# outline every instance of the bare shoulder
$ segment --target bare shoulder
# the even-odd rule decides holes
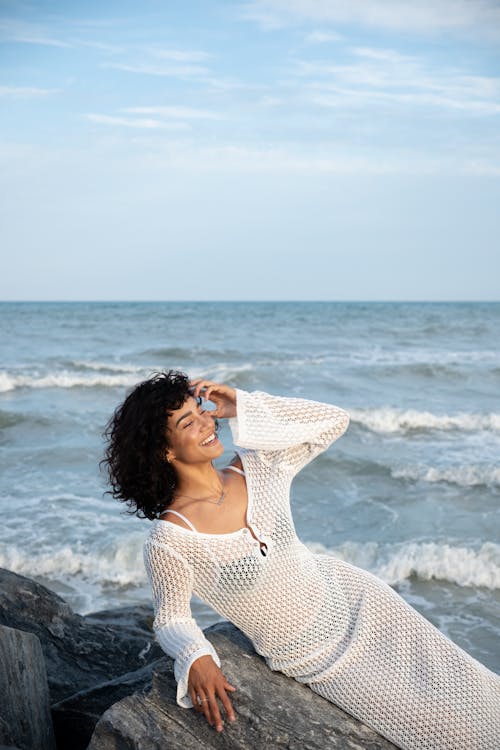
[[[240,457],[237,453],[231,461],[230,460],[229,466],[232,466],[237,468],[241,470],[243,470],[243,465]]]

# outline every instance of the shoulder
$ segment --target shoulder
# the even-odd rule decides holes
[[[174,565],[177,569],[183,567],[192,574],[192,566],[185,553],[187,551],[175,544],[176,540],[175,535],[170,533],[166,528],[166,524],[161,524],[156,526],[145,539],[143,546],[143,556],[147,568],[155,569],[157,573],[164,574],[168,567]]]
[[[232,459],[228,465],[228,466],[232,466],[242,470],[244,469],[243,464],[239,455],[235,454],[234,458]]]
[[[175,548],[173,544],[174,540],[170,531],[171,527],[167,524],[160,522],[162,521],[155,520],[144,541],[143,546],[144,550],[161,546],[166,552],[176,552]]]

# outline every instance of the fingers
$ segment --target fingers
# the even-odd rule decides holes
[[[190,381],[189,383],[192,395],[197,398],[201,395],[205,400],[209,400],[214,404],[216,408],[210,412],[211,416],[222,418],[228,418],[236,415],[236,390],[227,385],[219,384],[206,379],[198,378]]]
[[[215,727],[216,731],[220,732],[223,728],[223,724],[218,704],[214,693],[213,695],[208,696],[209,700],[206,704],[209,709],[211,716],[211,722]]]
[[[190,381],[189,384],[193,391],[193,395],[195,398],[201,395],[201,391],[203,391],[203,397],[208,400],[210,396],[210,394],[214,391],[220,392],[222,395],[227,390],[227,386],[215,383],[215,382],[199,378],[201,379],[195,379]]]
[[[190,692],[194,708],[197,713],[203,713],[208,723],[215,728],[218,732],[222,731],[224,724],[215,692],[205,694],[200,688],[198,691],[192,690]],[[220,700],[223,706],[228,719],[232,722],[235,721],[235,714],[230,700],[225,691],[224,687],[216,688]],[[225,687],[232,691],[237,689],[225,681]]]
[[[191,688],[189,692],[190,692],[191,702],[192,700],[194,710],[198,713],[202,713],[202,703],[198,701],[199,696],[194,688]]]
[[[203,656],[194,662],[190,669],[188,684],[189,693],[196,712],[204,715],[208,723],[218,731],[222,731],[223,723],[218,701],[222,703],[226,715],[230,722],[235,721],[235,713],[226,690],[233,692],[237,689],[227,681],[219,667],[215,664],[210,656]]]
[[[235,720],[235,716],[233,708],[231,702],[224,689],[219,691],[220,699],[224,707],[225,712],[229,720],[232,722]],[[226,681],[225,688],[233,691],[237,689],[230,685]]]
[[[210,726],[214,726],[214,723],[216,723],[215,727],[217,731],[222,731],[222,722],[219,715],[219,720],[218,725],[215,721],[215,719],[212,714],[211,699],[205,696],[201,698],[201,710]]]

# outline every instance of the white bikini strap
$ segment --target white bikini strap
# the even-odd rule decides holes
[[[231,465],[228,466],[224,468],[230,470],[231,470],[236,472],[243,476],[245,476],[245,475],[244,471],[235,466]]]
[[[195,532],[197,532],[197,530],[193,524],[182,514],[172,509],[167,509],[162,515],[166,513],[172,513],[179,517],[182,520]]]

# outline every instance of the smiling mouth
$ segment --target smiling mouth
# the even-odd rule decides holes
[[[215,432],[210,435],[203,441],[200,444],[201,446],[206,447],[211,445],[215,443],[218,439],[216,434]]]

